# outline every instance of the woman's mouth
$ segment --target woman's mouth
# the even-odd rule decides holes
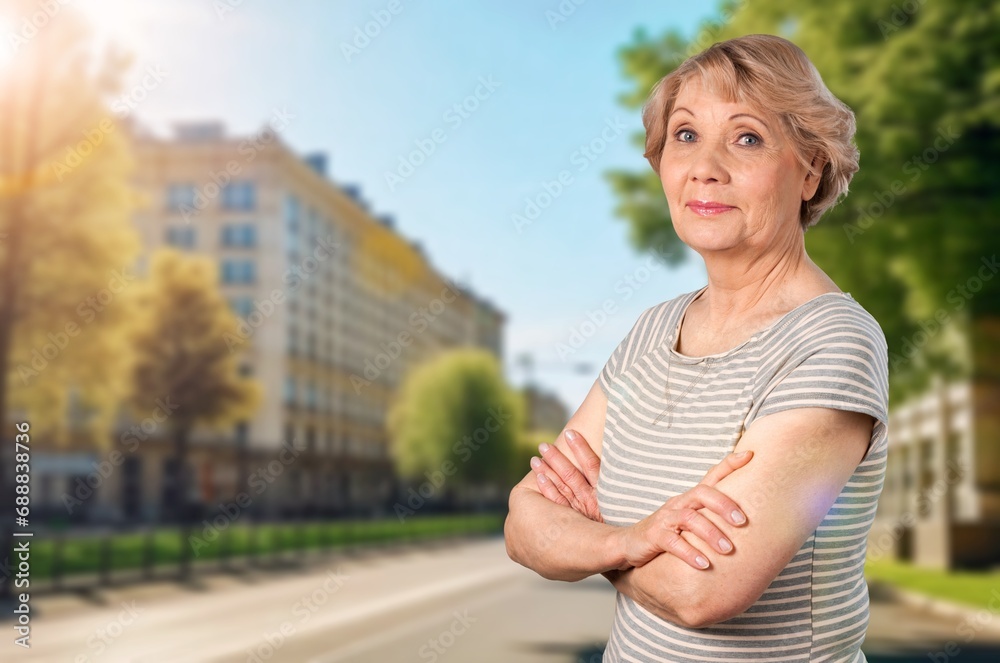
[[[718,215],[734,209],[735,207],[712,201],[701,201],[694,200],[686,202],[686,206],[691,209],[694,213],[705,217]]]

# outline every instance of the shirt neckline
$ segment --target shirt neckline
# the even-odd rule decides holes
[[[783,327],[811,305],[825,297],[832,296],[853,300],[853,298],[849,292],[832,292],[822,293],[793,308],[773,323],[765,328],[757,331],[746,340],[730,349],[714,354],[699,356],[686,355],[676,350],[679,333],[688,309],[691,303],[707,290],[708,284],[700,289],[688,294],[688,300],[682,304],[682,308],[667,343],[667,348],[670,355],[684,363],[700,363],[707,360],[714,360],[724,358],[730,355],[739,353],[764,336]]]

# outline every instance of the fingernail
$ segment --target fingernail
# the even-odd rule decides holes
[[[529,462],[532,468],[537,469],[541,466],[541,461],[539,458],[532,456]]]
[[[740,451],[742,452],[735,453],[733,454],[735,458],[741,458],[745,456],[747,452],[748,451]]]
[[[733,510],[731,514],[732,519],[735,523],[740,524],[744,523],[746,521],[746,517],[741,512],[737,510]]]
[[[578,437],[578,435],[575,431],[571,430],[566,430],[565,434],[566,438],[570,441],[576,441]]]
[[[696,564],[701,568],[708,568],[709,564],[708,560],[704,557],[700,555],[696,557]]]
[[[544,454],[547,453],[550,447],[548,444],[543,442],[539,444],[539,449],[540,453]]]
[[[544,474],[539,474],[538,476],[537,474],[538,480],[537,478],[538,482],[543,484],[548,482],[549,481],[548,477]]]
[[[725,538],[721,538],[719,541],[720,548],[725,552],[730,552],[733,548],[732,544]]]

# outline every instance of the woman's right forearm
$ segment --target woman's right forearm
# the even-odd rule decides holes
[[[507,551],[511,559],[550,580],[576,581],[598,573],[620,568],[625,564],[616,527],[591,520],[571,508],[553,503],[538,492],[517,485],[512,489],[509,502],[509,510],[504,529]]]

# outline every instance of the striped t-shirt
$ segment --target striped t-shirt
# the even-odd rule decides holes
[[[819,526],[754,605],[740,615],[706,628],[690,629],[665,621],[620,592],[604,661],[711,663],[737,661],[866,662],[861,646],[869,620],[869,593],[863,574],[867,539],[883,484],[886,462],[888,390],[887,349],[884,334],[874,318],[847,293],[826,293],[804,303],[732,350],[704,357],[684,356],[675,350],[680,317],[703,288],[646,309],[603,367],[598,380],[608,399],[598,487],[598,506],[606,524],[628,526],[647,516],[669,499],[695,486],[712,466],[733,450],[743,431],[758,417],[796,407],[825,407],[868,413],[876,419],[869,450]]]

